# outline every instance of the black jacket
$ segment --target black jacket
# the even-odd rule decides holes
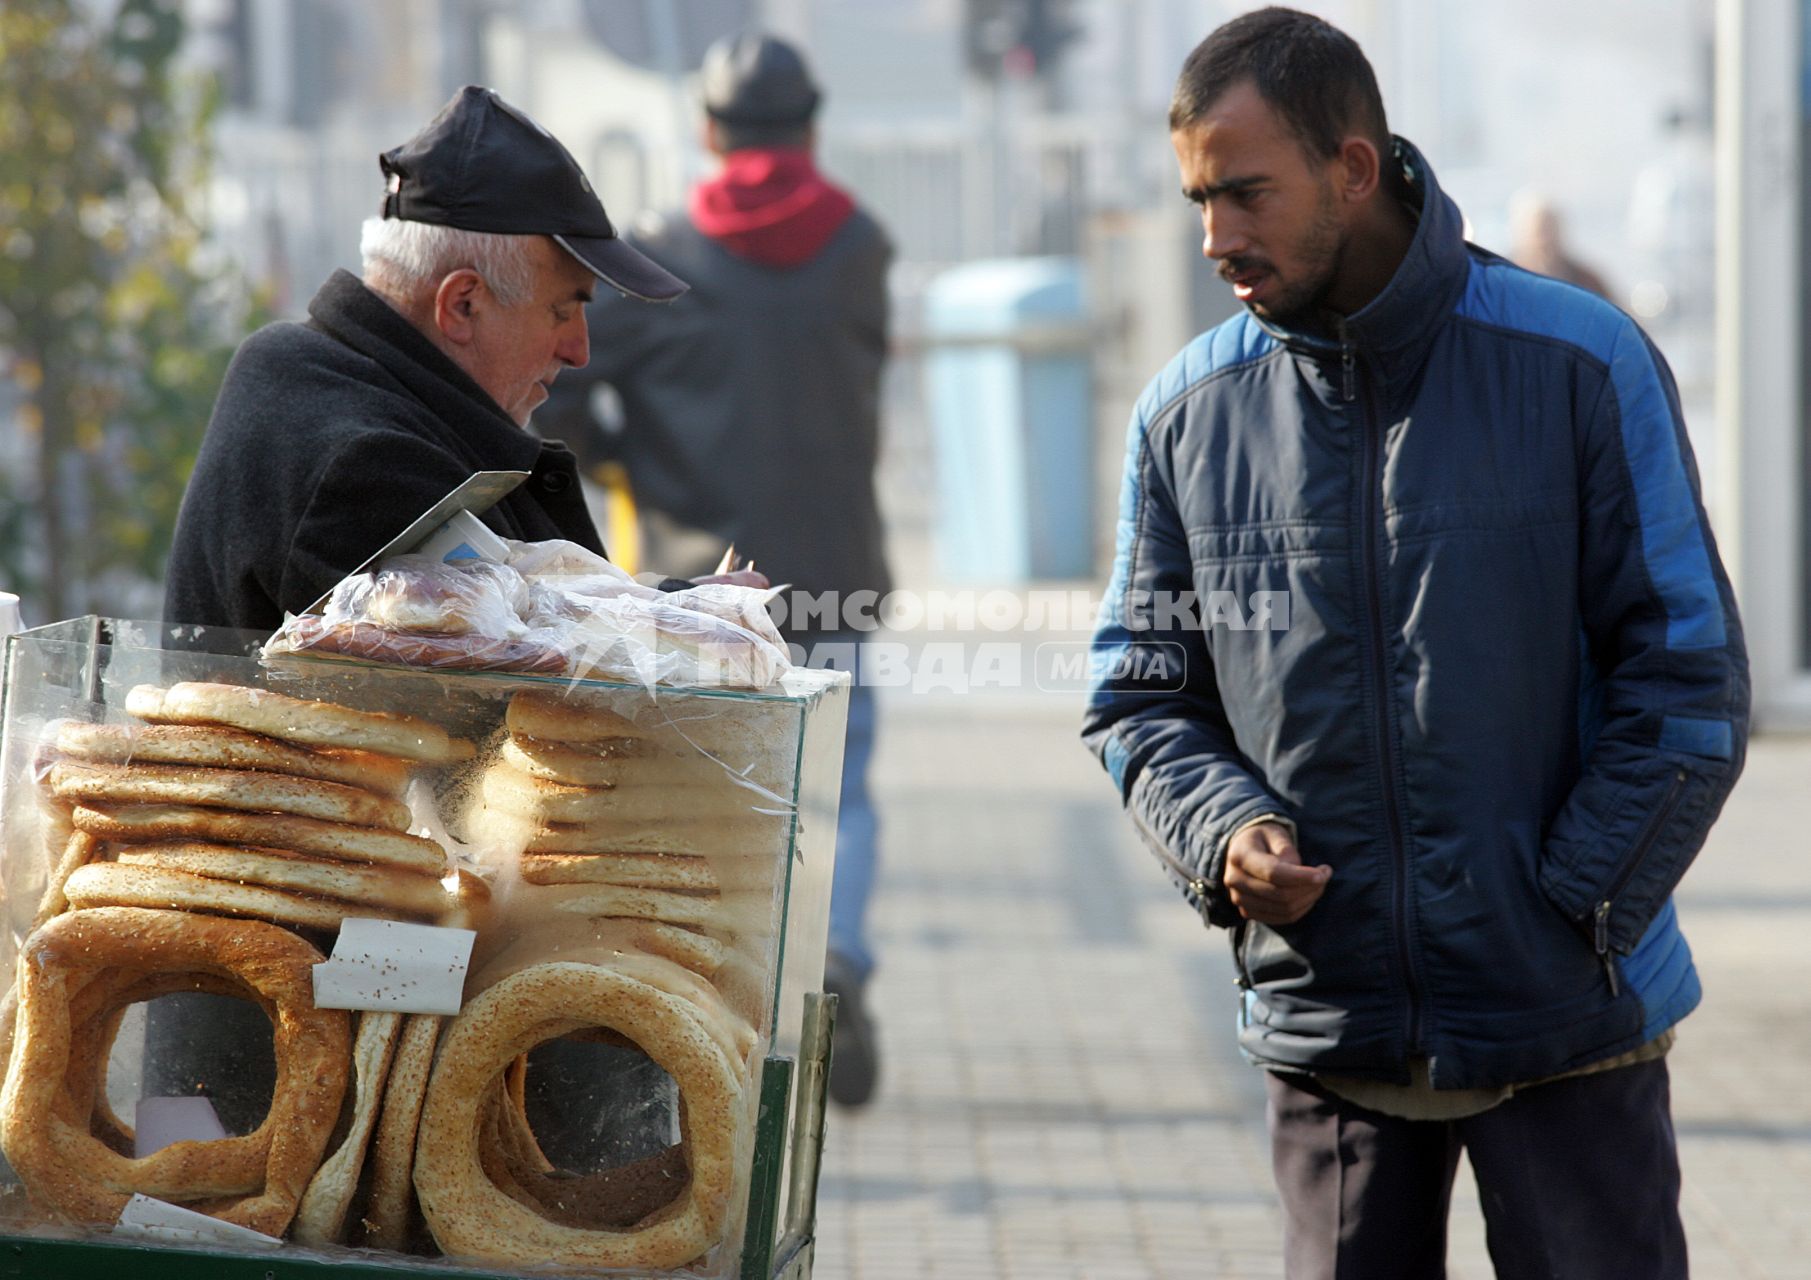
[[[811,592],[885,592],[891,587],[873,478],[879,447],[879,395],[887,338],[886,276],[892,248],[877,222],[857,209],[810,262],[781,270],[737,257],[676,214],[637,231],[635,246],[692,286],[690,292],[664,307],[648,307],[606,292],[590,307],[591,359],[585,369],[564,375],[536,421],[570,437],[598,429],[587,412],[588,390],[596,382],[610,383],[621,396],[625,421],[622,447],[639,504],[731,542],[773,581]]]
[[[272,631],[287,612],[300,612],[475,471],[531,470],[531,478],[483,518],[497,534],[521,540],[565,539],[603,551],[579,487],[575,457],[560,443],[540,440],[518,427],[485,392],[409,322],[352,275],[340,270],[329,279],[310,303],[308,322],[271,324],[245,341],[228,370],[181,509],[166,578],[165,620]]]

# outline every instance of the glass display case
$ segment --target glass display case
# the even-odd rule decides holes
[[[0,1202],[0,1274],[95,1275],[126,1264],[134,1275],[624,1274],[728,1277],[807,1272],[830,1012],[821,996],[848,676],[796,669],[765,691],[655,687],[510,674],[437,672],[310,656],[258,657],[262,636],[87,617],[7,639],[0,751],[6,1069],[0,1140],[9,1167]]]

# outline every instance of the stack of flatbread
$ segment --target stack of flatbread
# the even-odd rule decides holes
[[[479,783],[468,825],[480,847],[505,860],[519,853],[519,881],[508,906],[511,917],[544,922],[518,933],[510,948],[519,964],[525,947],[542,957],[603,945],[662,957],[713,979],[738,949],[759,953],[770,940],[775,870],[790,833],[791,816],[785,801],[757,775],[773,753],[755,730],[717,716],[677,721],[644,696],[625,694],[619,708],[602,695],[570,696],[532,690],[515,694],[506,712],[507,737]],[[739,1014],[758,1021],[760,1009],[741,1008]]]
[[[66,908],[124,905],[253,917],[293,926],[335,929],[347,915],[466,924],[488,895],[483,882],[462,872],[449,879],[446,852],[436,841],[409,833],[411,814],[402,797],[412,770],[421,765],[454,763],[473,755],[472,745],[414,717],[363,711],[230,684],[184,683],[165,688],[141,685],[129,693],[126,709],[142,724],[106,725],[66,722],[56,726],[42,783],[71,830],[40,910],[40,921]]]

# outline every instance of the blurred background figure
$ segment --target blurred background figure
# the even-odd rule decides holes
[[[1511,202],[1510,215],[1511,242],[1508,255],[1516,264],[1534,272],[1578,286],[1607,299],[1612,299],[1612,293],[1601,275],[1591,267],[1573,256],[1566,241],[1563,218],[1546,194],[1529,188],[1517,192]]]
[[[609,438],[624,460],[639,505],[690,531],[701,572],[733,545],[778,584],[790,585],[789,599],[832,597],[827,612],[788,609],[782,622],[789,641],[814,664],[855,672],[845,753],[825,987],[840,997],[830,1090],[846,1106],[872,1098],[880,1062],[864,990],[875,965],[865,923],[876,867],[877,822],[866,784],[876,721],[873,692],[859,677],[860,633],[841,607],[857,591],[883,596],[890,586],[875,488],[881,375],[887,347],[889,241],[877,222],[817,171],[813,156],[820,92],[797,49],[781,40],[749,33],[713,44],[702,64],[703,140],[718,167],[692,187],[685,209],[645,218],[631,239],[640,250],[690,282],[691,296],[648,314],[598,301],[591,309],[591,360],[565,384],[541,428],[572,437],[601,436],[589,410],[600,384],[614,390],[621,421]],[[672,539],[655,556],[663,572],[677,572],[686,554]]]

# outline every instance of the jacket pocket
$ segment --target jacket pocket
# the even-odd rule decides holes
[[[1613,996],[1619,993],[1620,985],[1613,957],[1610,953],[1609,937],[1613,914],[1619,898],[1641,866],[1679,804],[1687,778],[1684,769],[1676,769],[1661,802],[1643,825],[1629,849],[1619,861],[1592,911],[1593,946],[1605,969]]]

